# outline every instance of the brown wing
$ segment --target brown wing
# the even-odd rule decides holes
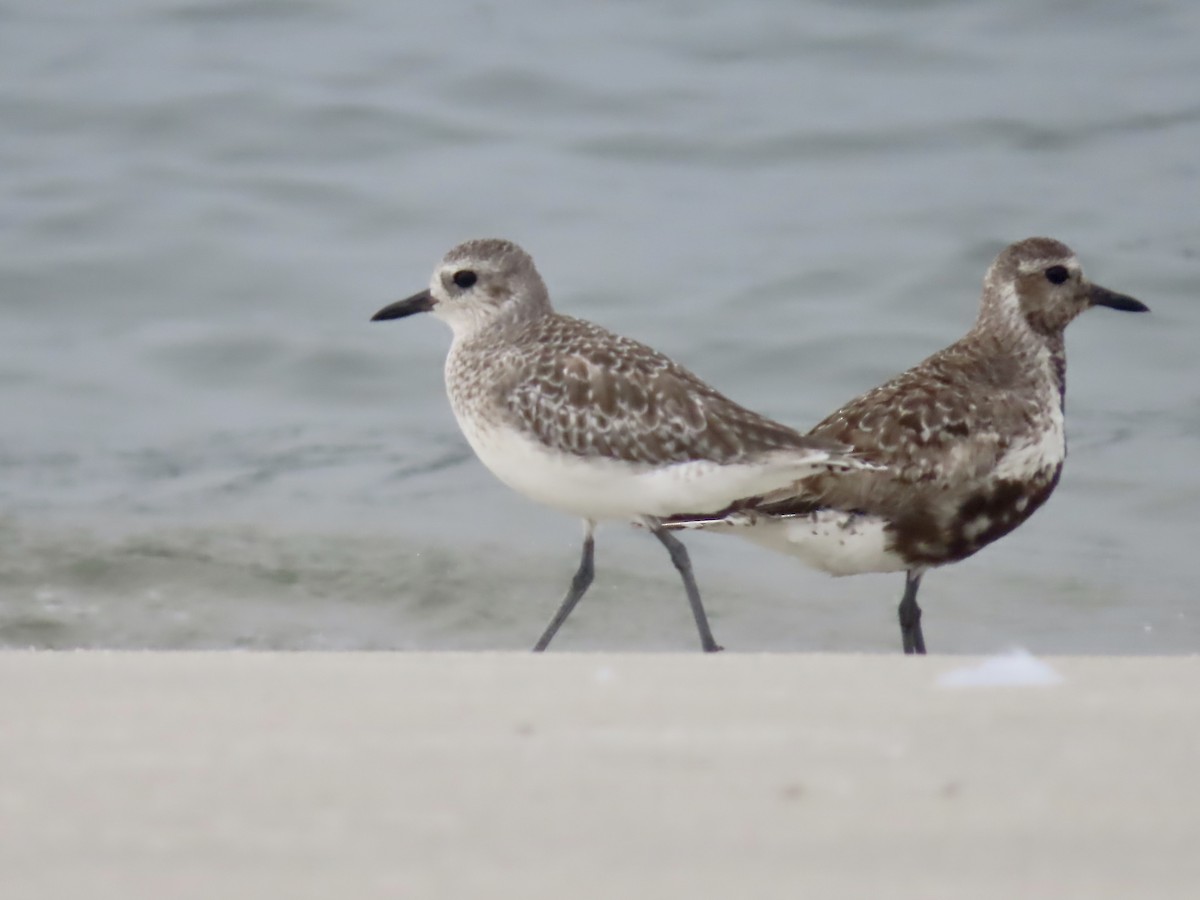
[[[993,422],[987,419],[965,384],[959,384],[962,372],[940,372],[941,366],[932,365],[908,372],[850,402],[815,426],[811,433],[853,445],[865,458],[888,466],[890,478],[913,484],[961,477],[963,471],[984,473],[994,463],[1000,451],[1001,434]]]
[[[510,377],[495,387],[502,392],[508,413],[550,447],[581,456],[601,456],[642,463],[682,462],[703,459],[723,463],[748,461],[774,450],[821,450],[835,452],[845,448],[822,436],[806,436],[738,405],[665,356],[631,339],[620,337],[590,323],[559,317],[541,319],[520,336],[520,365],[525,372],[532,362],[536,377],[517,378],[516,365],[509,367]]]
[[[966,489],[991,471],[1015,434],[1027,433],[1037,412],[1011,382],[1011,374],[973,363],[979,358],[959,342],[840,408],[814,427],[810,434],[850,445],[864,460],[888,467],[886,472],[849,472],[833,477],[819,475],[804,481],[800,496],[769,505],[771,512],[801,513],[824,506],[875,512],[895,517],[928,501],[937,504],[946,491]]]

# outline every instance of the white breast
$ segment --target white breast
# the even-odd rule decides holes
[[[1051,408],[1043,429],[1032,434],[1025,440],[1014,443],[999,458],[992,477],[997,479],[1025,481],[1042,471],[1056,468],[1064,461],[1066,449],[1063,411],[1056,402]]]

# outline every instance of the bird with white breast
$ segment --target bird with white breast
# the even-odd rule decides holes
[[[648,346],[554,311],[546,287],[529,255],[511,241],[485,239],[468,241],[450,250],[434,271],[428,288],[378,311],[372,320],[391,320],[426,311],[448,324],[454,334],[445,365],[446,390],[459,426],[476,455],[499,480],[528,498],[583,519],[584,537],[580,563],[564,599],[534,649],[544,651],[590,585],[594,574],[594,529],[601,520],[623,520],[644,526],[664,545],[682,580],[704,651],[718,651],[684,545],[660,524],[671,515],[717,513],[741,498],[785,491],[794,496],[802,479],[821,474],[871,468],[834,438],[805,435],[736,404],[680,365]]]

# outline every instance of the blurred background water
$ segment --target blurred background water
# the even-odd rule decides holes
[[[1200,6],[1187,0],[951,2],[474,2],[115,0],[51,4],[0,1],[0,403],[0,646],[19,647],[525,648],[540,634],[578,560],[577,525],[506,490],[474,460],[457,430],[440,385],[448,332],[431,318],[372,326],[374,310],[423,286],[442,252],[467,237],[509,236],[533,252],[560,308],[655,344],[742,402],[800,427],[957,337],[973,322],[982,272],[1004,243],[1046,233],[1074,246],[1094,280],[1147,301],[1150,317],[1093,311],[1069,330],[1068,465],[1056,497],[1025,526],[974,559],[925,579],[926,633],[933,651],[983,652],[1018,644],[1039,652],[1197,652],[1200,624],[1192,556],[1200,533],[1200,311]],[[729,649],[895,650],[900,575],[833,580],[734,539],[688,538],[717,636]],[[676,576],[656,541],[613,526],[600,532],[597,582],[555,647],[691,650],[696,638]]]

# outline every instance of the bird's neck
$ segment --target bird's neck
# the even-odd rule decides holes
[[[1062,329],[1046,333],[1033,329],[1020,315],[996,315],[994,310],[985,310],[964,340],[970,344],[978,364],[989,367],[1003,376],[999,381],[1014,386],[1020,385],[1057,396],[1061,405],[1065,397],[1066,373],[1065,341]]]
[[[481,348],[491,345],[511,342],[514,335],[542,317],[554,314],[551,310],[528,304],[511,304],[500,310],[476,311],[451,323],[453,334],[453,346],[460,348]]]

